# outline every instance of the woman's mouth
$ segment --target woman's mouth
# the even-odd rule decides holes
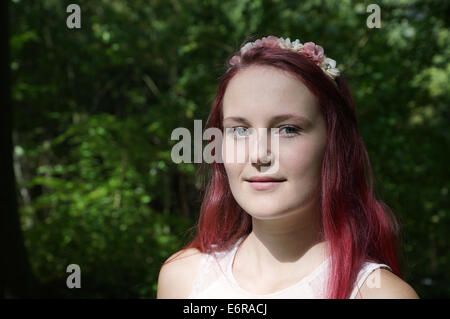
[[[258,190],[267,190],[272,189],[280,185],[286,181],[286,179],[274,177],[266,176],[256,176],[245,180],[253,189]]]

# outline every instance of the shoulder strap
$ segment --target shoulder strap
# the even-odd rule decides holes
[[[354,299],[357,293],[367,279],[371,273],[377,269],[382,268],[386,268],[392,271],[392,270],[389,266],[385,264],[381,264],[370,262],[365,262],[362,267],[357,277],[356,283],[352,292],[349,298]],[[375,282],[370,284],[375,285],[379,284],[378,283],[375,277]]]
[[[218,264],[223,260],[224,254],[216,254],[217,260],[213,254],[203,253],[195,278],[193,282],[191,292],[188,298],[194,298],[200,293],[206,289],[218,279],[220,278],[221,274],[223,275],[222,267]]]
[[[188,298],[194,298],[206,289],[217,280],[222,277],[226,277],[227,266],[233,256],[234,248],[236,247],[236,243],[228,250],[220,252],[202,253],[202,257],[192,286],[191,292]]]
[[[188,298],[190,298],[194,297],[201,291],[204,284],[202,281],[204,277],[205,268],[209,268],[207,266],[208,260],[209,255],[205,253],[202,253],[201,259],[193,282],[191,292]]]

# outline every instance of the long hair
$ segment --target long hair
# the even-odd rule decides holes
[[[400,251],[398,243],[399,227],[391,209],[381,201],[376,199],[373,189],[373,176],[368,154],[358,129],[354,102],[343,75],[338,76],[334,81],[326,76],[321,68],[300,54],[279,48],[258,47],[250,50],[243,56],[238,64],[228,64],[226,72],[220,77],[217,92],[205,128],[213,127],[220,128],[223,132],[223,97],[230,81],[239,71],[254,65],[270,66],[287,71],[296,76],[317,98],[326,123],[327,133],[327,142],[321,169],[320,191],[322,230],[321,235],[330,245],[330,272],[328,277],[327,298],[349,298],[358,273],[364,261],[368,260],[389,265],[394,273],[401,277],[398,260]],[[196,235],[184,248],[196,248],[201,252],[206,252],[226,250],[239,238],[250,233],[252,229],[251,216],[242,209],[232,195],[223,163],[215,163],[209,164],[198,222],[195,227]],[[200,170],[205,170],[202,163]]]

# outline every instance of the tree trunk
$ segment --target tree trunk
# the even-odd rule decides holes
[[[0,11],[3,16],[0,28],[1,36],[3,47],[2,52],[7,52],[7,57],[3,61],[1,74],[7,79],[7,85],[1,86],[3,101],[0,111],[0,166],[3,171],[0,181],[1,189],[0,189],[3,218],[1,234],[5,237],[1,241],[4,246],[2,258],[1,280],[2,298],[29,298],[34,296],[35,281],[27,256],[20,224],[20,220],[18,212],[16,188],[13,161],[12,125],[13,127],[10,76],[9,38],[8,7],[9,1],[0,1]]]

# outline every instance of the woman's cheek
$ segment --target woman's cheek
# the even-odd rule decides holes
[[[233,163],[224,163],[225,168],[228,178],[231,187],[239,185],[240,180],[240,176],[243,168],[243,164]]]
[[[300,144],[298,145],[291,145],[282,148],[279,157],[281,170],[287,174],[287,178],[289,179],[289,176],[301,176],[308,175],[312,173],[316,176],[317,171],[321,166],[321,159],[319,151],[315,145],[305,144]]]

